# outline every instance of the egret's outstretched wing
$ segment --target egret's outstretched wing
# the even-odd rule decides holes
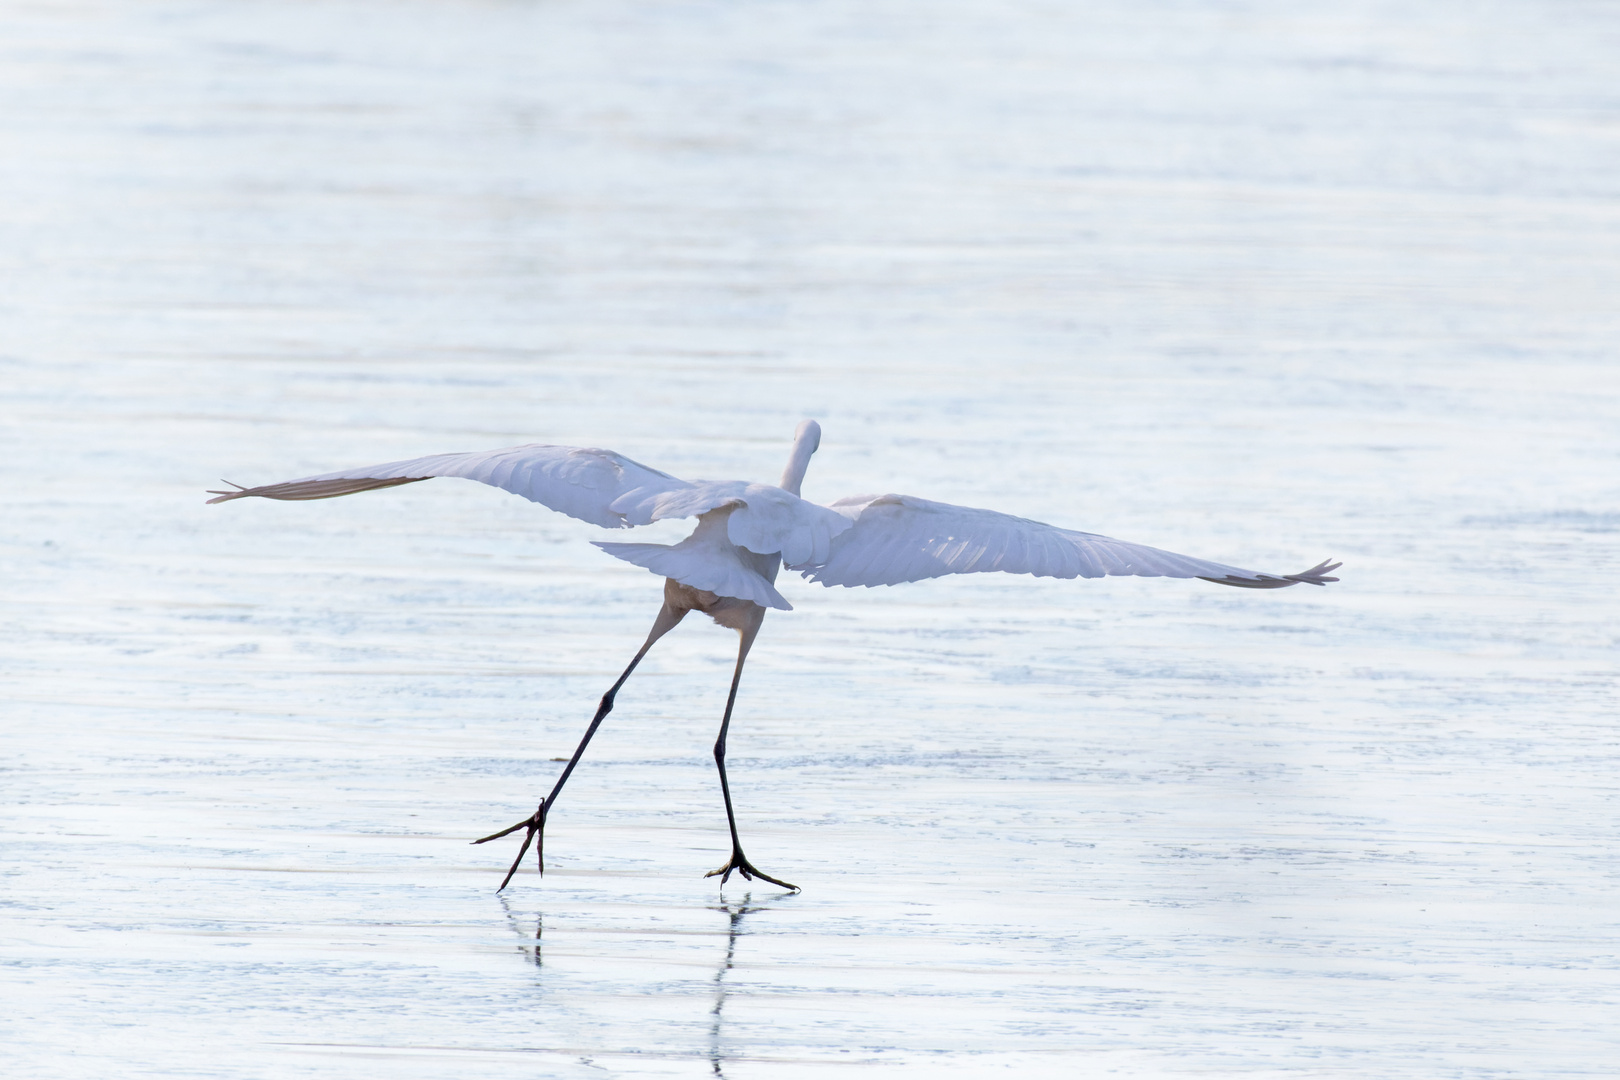
[[[606,528],[625,528],[667,516],[687,516],[712,508],[686,509],[686,513],[657,513],[661,509],[682,509],[680,504],[718,495],[711,485],[690,483],[607,450],[535,444],[480,452],[442,454],[324,474],[283,483],[218,493],[211,503],[252,496],[281,500],[308,500],[328,498],[437,477],[462,477],[499,487],[568,515]]]
[[[1338,579],[1324,576],[1340,564],[1326,562],[1300,574],[1278,575],[1255,572],[1093,534],[1069,530],[1010,515],[892,494],[858,496],[839,500],[830,507],[851,520],[851,528],[834,537],[825,561],[789,565],[811,580],[827,585],[858,586],[890,585],[951,574],[999,571],[1047,577],[1157,576],[1195,578],[1246,588],[1280,588],[1302,583],[1321,585]]]
[[[606,528],[628,528],[670,518],[694,517],[728,505],[736,509],[725,517],[730,541],[759,554],[781,554],[786,563],[826,558],[832,538],[850,527],[848,516],[802,499],[778,487],[737,481],[685,481],[607,450],[535,444],[489,451],[437,455],[335,472],[282,483],[217,493],[211,504],[251,496],[282,500],[318,500],[443,476],[468,478],[499,487],[571,516]]]

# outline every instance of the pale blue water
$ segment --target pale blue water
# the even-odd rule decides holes
[[[0,435],[8,464],[1,515],[0,1034],[9,1077],[1056,1075],[1497,1077],[1612,1076],[1620,992],[1614,571],[1619,570],[1620,14],[1603,4],[1261,4],[143,3],[11,6],[0,17]],[[325,503],[203,505],[204,490],[434,452],[536,441],[604,445],[682,476],[775,479],[801,416],[827,431],[804,490],[813,499],[884,489],[999,509],[1269,571],[1345,559],[1340,586],[1265,594],[1165,581],[1045,582],[987,576],[862,592],[783,581],[796,612],[770,616],[745,678],[730,753],[748,853],[803,895],[703,880],[726,852],[710,750],[732,660],[732,635],[692,621],[648,657],[556,809],[545,875],[493,894],[511,849],[465,843],[530,811],[656,612],[658,581],[589,547],[598,531],[479,485],[440,481]]]

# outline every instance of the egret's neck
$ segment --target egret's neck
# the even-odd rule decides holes
[[[805,420],[798,427],[791,453],[779,486],[796,496],[801,494],[801,485],[807,470],[811,457],[819,446],[821,430],[818,424],[812,420]]]

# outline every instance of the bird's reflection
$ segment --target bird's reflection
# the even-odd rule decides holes
[[[521,915],[513,910],[505,894],[497,894],[510,925],[524,943],[519,946],[519,952],[537,967],[543,966],[541,942],[543,926],[543,917],[539,912],[533,913],[534,927],[532,940],[528,931],[527,921],[530,916]]]
[[[721,1031],[723,1020],[723,1012],[728,992],[725,980],[734,963],[737,942],[742,933],[742,925],[744,917],[755,912],[767,909],[765,905],[752,905],[751,893],[745,893],[742,901],[734,903],[723,903],[710,908],[715,911],[724,912],[729,919],[727,947],[724,959],[714,977],[715,999],[711,1012],[712,1019],[710,1035],[710,1060],[714,1076],[723,1077],[724,1056],[721,1049]]]
[[[743,923],[746,916],[769,909],[769,904],[754,904],[751,893],[746,893],[739,902],[725,902],[711,906],[709,910],[725,913],[727,920],[727,940],[725,952],[713,978],[714,996],[711,1014],[709,1058],[715,1077],[724,1077],[725,1056],[722,1050],[722,1029],[725,1003],[729,994],[726,980],[735,963],[738,940],[744,934]],[[537,967],[543,967],[542,947],[543,915],[539,912],[526,913],[515,911],[505,894],[497,894],[509,924],[520,940],[518,951]]]

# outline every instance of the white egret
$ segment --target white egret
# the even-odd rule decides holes
[[[773,584],[782,565],[824,586],[886,586],[950,574],[998,571],[1061,578],[1119,575],[1191,578],[1245,588],[1268,589],[1336,581],[1327,575],[1341,564],[1327,561],[1294,575],[1260,573],[1004,514],[893,494],[849,496],[824,506],[800,498],[801,484],[822,432],[815,420],[800,423],[787,465],[778,486],[738,481],[685,481],[607,450],[536,444],[488,451],[445,454],[334,472],[283,483],[219,492],[210,504],[252,496],[286,501],[324,499],[439,477],[463,477],[499,487],[576,518],[607,528],[632,528],[665,519],[697,517],[696,531],[677,544],[594,542],[608,553],[665,577],[664,602],[644,643],[602,699],[593,719],[550,793],[529,818],[475,842],[481,844],[524,829],[526,836],[500,888],[508,885],[532,842],[543,874],[543,831],[548,813],[627,679],[653,645],[694,610],[740,633],[739,652],[714,752],[732,840],[731,858],[708,875],[727,881],[733,871],[797,891],[797,887],[763,873],[748,861],[740,843],[725,765],[726,741],[743,666],[768,609],[792,610]]]

